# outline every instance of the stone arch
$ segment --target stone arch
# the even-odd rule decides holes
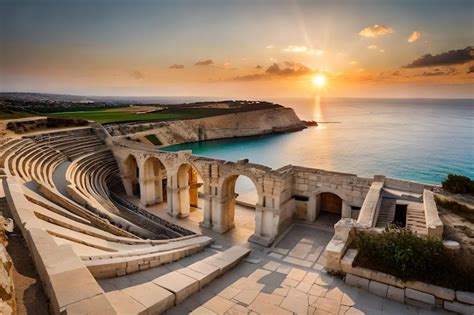
[[[146,206],[148,206],[165,201],[167,195],[163,193],[163,188],[166,187],[167,171],[166,167],[162,161],[158,157],[154,156],[150,156],[143,162],[143,168],[140,180],[142,196],[141,197],[141,203]]]
[[[217,196],[213,199],[212,212],[211,219],[212,217],[212,228],[219,233],[223,233],[231,229],[235,226],[235,208],[236,198],[235,187],[238,176],[243,176],[249,178],[257,190],[258,200],[256,204],[256,209],[262,208],[264,198],[262,185],[255,176],[246,172],[235,170],[223,175],[219,180],[217,187]],[[255,215],[255,229],[259,230],[261,216]]]
[[[324,205],[325,200],[323,199],[326,197],[331,200],[337,202],[334,196],[340,199],[340,207],[339,211],[333,211],[333,209],[329,212],[340,213],[341,218],[351,218],[351,208],[349,204],[349,198],[343,193],[338,190],[328,187],[322,187],[312,192],[309,199],[307,217],[308,221],[314,221],[319,215]]]
[[[139,160],[133,154],[129,154],[120,164],[122,169],[122,179],[124,187],[126,191],[127,195],[131,196],[136,195],[134,196],[140,197],[141,194],[139,178],[140,178],[140,173]]]
[[[188,161],[179,164],[171,178],[170,184],[167,189],[168,191],[168,210],[171,216],[187,217],[190,212],[190,207],[198,207],[198,189],[203,183],[198,183],[198,178],[204,179],[198,168],[192,163]]]

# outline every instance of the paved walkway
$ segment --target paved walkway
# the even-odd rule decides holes
[[[167,311],[166,314],[264,314],[278,315],[283,314],[424,314],[438,314],[445,313],[435,310],[427,310],[399,303],[347,285],[340,278],[329,275],[323,269],[324,262],[323,251],[334,232],[332,226],[337,218],[325,213],[314,223],[297,222],[280,237],[270,249],[247,242],[247,238],[253,233],[254,210],[236,205],[235,228],[223,235],[199,227],[198,222],[202,221],[202,211],[195,208],[187,219],[172,218],[166,214],[164,205],[149,207],[150,211],[171,221],[214,238],[216,248],[237,245],[248,247],[252,249],[251,255],[221,277],[213,281],[197,293],[190,296],[182,303]],[[177,262],[182,266],[200,259],[213,253],[216,249],[209,249],[201,253]]]

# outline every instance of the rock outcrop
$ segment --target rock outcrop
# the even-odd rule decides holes
[[[195,119],[164,122],[127,125],[123,125],[116,127],[108,127],[109,132],[113,135],[127,135],[130,139],[150,143],[145,137],[149,135],[155,135],[163,145],[170,145],[191,142],[227,138],[253,136],[274,133],[290,132],[305,129],[306,125],[297,116],[292,108],[273,108],[269,109],[246,112]]]

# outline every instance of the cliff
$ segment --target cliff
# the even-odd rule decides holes
[[[154,134],[162,145],[170,145],[182,143],[227,138],[252,136],[301,130],[307,126],[300,120],[292,109],[284,107],[253,111],[195,119],[174,121],[155,123],[146,123],[138,125],[124,125],[113,128],[109,128],[109,132],[114,136],[121,135],[125,135],[133,140],[138,140],[145,143],[151,143],[147,138]]]

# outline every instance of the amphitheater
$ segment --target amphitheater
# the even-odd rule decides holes
[[[380,230],[401,216],[406,216],[406,227],[418,233],[440,237],[443,229],[433,198],[433,186],[378,176],[370,178],[291,165],[275,169],[241,160],[234,162],[196,156],[189,151],[168,152],[151,145],[112,135],[113,130],[96,124],[81,127],[39,131],[15,136],[3,142],[0,153],[1,178],[8,208],[27,245],[54,314],[225,314],[292,314],[421,313],[429,311],[419,307],[428,305],[433,313],[440,298],[426,289],[366,279],[347,263],[353,253],[348,247],[350,234],[355,229]],[[239,175],[249,178],[255,186],[259,198],[251,209],[238,204],[235,184]],[[469,306],[457,297],[448,301],[453,311]],[[241,234],[241,220],[250,217],[251,232]],[[333,274],[346,275],[345,280]],[[418,302],[407,305],[408,300]]]

